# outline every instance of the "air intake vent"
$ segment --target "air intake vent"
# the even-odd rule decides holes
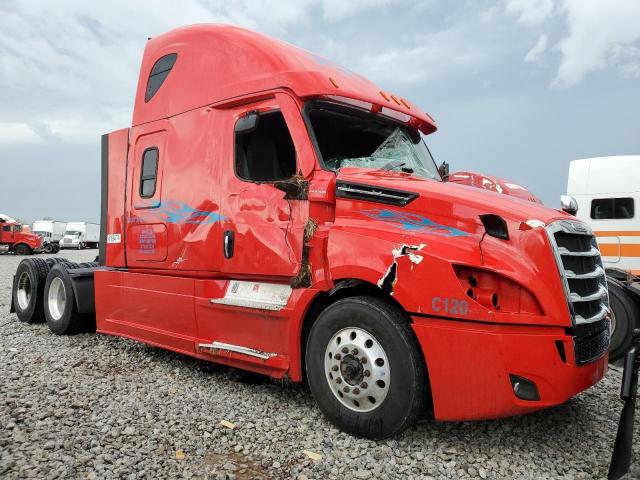
[[[375,187],[370,185],[366,185],[348,182],[337,182],[336,189],[336,197],[357,200],[361,200],[400,206],[406,205],[418,197],[417,193],[387,188]]]

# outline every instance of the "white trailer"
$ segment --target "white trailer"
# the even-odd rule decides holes
[[[635,211],[640,201],[640,155],[630,155],[581,159],[570,162],[567,190],[567,194],[576,200],[578,209],[575,215],[593,228],[602,257],[603,265],[606,270],[612,321],[612,335],[610,351],[610,358],[615,359],[620,357],[632,344],[634,328],[640,328],[640,303],[639,299],[640,285],[640,215]]]
[[[32,232],[39,235],[43,240],[44,249],[45,253],[55,253],[60,249],[59,245],[66,232],[66,222],[51,220],[35,220],[32,225]]]
[[[69,248],[80,249],[88,247],[91,248],[97,248],[98,246],[100,235],[100,228],[99,224],[84,222],[68,222],[66,226],[66,231],[64,236],[60,243],[60,248]]]

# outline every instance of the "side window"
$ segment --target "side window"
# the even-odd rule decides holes
[[[11,231],[11,227],[10,225],[6,225],[2,227],[3,231],[9,232]]]
[[[149,198],[155,195],[159,153],[157,147],[147,149],[143,152],[141,169],[139,195],[143,198]]]
[[[634,198],[624,197],[626,198],[616,198],[596,199],[592,200],[591,207],[591,219],[629,219],[634,218]]]
[[[254,129],[245,133],[236,133],[235,140],[235,167],[237,176],[248,181],[259,182],[269,182],[285,180],[296,174],[296,157],[294,144],[282,113],[278,111],[261,114],[258,118],[258,123]]]
[[[145,102],[149,102],[159,89],[169,74],[175,63],[177,58],[177,54],[173,53],[162,57],[156,61],[151,70],[147,83],[145,95]]]

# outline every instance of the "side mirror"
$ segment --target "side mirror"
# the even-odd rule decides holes
[[[438,167],[438,171],[443,181],[447,181],[449,177],[449,164],[445,162],[441,162],[443,163]]]
[[[251,111],[237,121],[234,130],[235,133],[239,133],[243,134],[252,132],[257,128],[259,121],[259,115],[257,111]]]
[[[561,195],[560,199],[561,205],[561,209],[571,215],[575,215],[579,209],[577,201],[574,197],[567,195]]]
[[[284,199],[291,200],[304,200],[308,199],[308,190],[309,182],[303,179],[301,173],[287,180],[274,182],[274,186],[285,193]]]

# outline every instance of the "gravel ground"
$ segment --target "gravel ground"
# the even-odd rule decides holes
[[[12,276],[21,258],[3,254],[0,260],[0,478],[126,478],[295,479],[474,478],[551,478],[584,479],[605,478],[621,405],[618,399],[620,372],[612,369],[598,386],[556,408],[521,417],[483,422],[439,423],[425,417],[416,427],[391,440],[375,442],[350,437],[330,425],[318,411],[306,386],[285,384],[126,340],[93,334],[64,337],[53,336],[44,324],[24,325],[9,310]],[[75,261],[93,261],[96,250],[58,254]],[[640,460],[640,431],[634,454]],[[221,426],[221,421],[233,422],[234,430]],[[636,468],[630,478],[640,478],[640,469]],[[312,460],[305,450],[321,456]]]

